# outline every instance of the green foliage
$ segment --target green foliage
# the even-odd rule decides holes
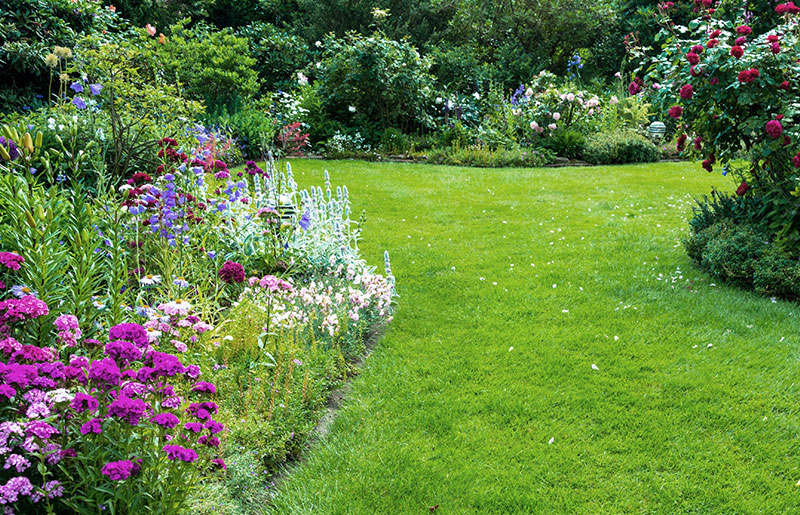
[[[582,157],[584,153],[586,144],[586,137],[581,133],[575,130],[569,129],[555,130],[542,141],[542,145],[546,148],[552,151],[558,156],[573,159],[578,159]]]
[[[402,132],[394,128],[386,128],[381,137],[381,147],[385,153],[386,152],[395,154],[407,152],[409,149],[409,140]]]
[[[44,58],[57,46],[72,48],[81,37],[88,34],[100,34],[105,30],[114,30],[120,23],[119,17],[104,7],[101,3],[89,0],[4,0],[0,5],[0,62],[5,70],[0,76],[0,112],[7,112],[35,105],[34,95],[46,93],[49,75],[49,70]]]
[[[707,230],[715,232],[714,236],[709,238],[702,253],[701,265],[711,274],[719,278],[736,282],[747,283],[752,280],[756,266],[756,262],[761,258],[768,247],[766,234],[748,225],[735,225],[729,222],[722,222],[723,226],[717,230],[713,226]]]
[[[273,25],[261,22],[255,22],[240,28],[236,32],[237,36],[247,39],[249,47],[249,55],[256,60],[254,66],[262,82],[262,92],[293,89],[298,83],[297,72],[306,68],[310,59],[308,45],[298,36],[277,28]]]
[[[535,148],[515,149],[500,149],[492,150],[486,147],[474,146],[473,147],[436,149],[428,152],[427,156],[430,163],[460,166],[499,168],[506,167],[538,167],[552,162],[554,156],[549,150]]]
[[[230,30],[217,30],[207,24],[199,23],[188,27],[189,20],[185,19],[170,27],[171,37],[162,45],[156,37],[149,38],[145,48],[147,58],[156,60],[161,68],[152,72],[162,74],[166,83],[180,86],[183,95],[190,100],[203,101],[210,116],[226,112],[234,112],[259,91],[258,73],[254,68],[256,60],[249,55],[249,44],[247,39],[237,36]]]
[[[152,170],[156,164],[154,150],[158,140],[165,137],[187,138],[189,131],[203,112],[200,104],[183,99],[177,86],[161,79],[148,55],[132,44],[100,44],[95,41],[87,41],[76,54],[75,70],[85,74],[104,87],[96,99],[88,102],[96,102],[103,108],[98,114],[99,126],[108,138],[108,147],[106,151],[106,164],[112,182],[116,182],[133,170]],[[74,109],[72,104],[64,104],[59,108]]]
[[[430,94],[433,78],[429,71],[431,59],[422,57],[408,41],[394,41],[379,32],[369,37],[351,33],[340,39],[333,38],[326,41],[324,56],[319,74],[321,85],[320,93],[329,117],[348,126],[369,127],[373,121],[381,130],[387,127],[396,127],[405,131],[426,121],[426,101]]]
[[[272,143],[279,127],[276,118],[271,112],[271,99],[267,97],[246,104],[243,108],[232,115],[220,118],[220,122],[232,130],[237,141],[241,147],[246,157],[253,158],[265,156],[272,147]]]
[[[643,163],[657,161],[661,158],[661,151],[651,141],[636,133],[625,131],[615,131],[607,133],[598,133],[590,137],[587,141],[583,155],[585,160],[594,164],[612,164]]]
[[[764,252],[756,264],[753,276],[753,287],[759,294],[784,297],[795,297],[800,296],[800,262],[773,246]]]

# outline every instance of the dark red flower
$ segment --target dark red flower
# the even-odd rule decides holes
[[[782,125],[779,120],[771,120],[766,123],[765,130],[766,132],[771,138],[776,139],[782,135],[783,129]]]
[[[743,56],[744,52],[744,48],[738,45],[733,45],[735,46],[732,46],[730,51],[730,55],[736,57],[736,58],[740,58]]]
[[[751,28],[746,25],[742,25],[736,28],[737,33],[744,35],[748,35],[752,33],[753,32]]]
[[[741,71],[738,75],[738,80],[742,83],[749,83],[753,82],[756,78],[760,77],[760,72],[756,69],[745,70]]]
[[[687,136],[684,132],[678,138],[676,147],[679,152],[684,150],[686,141],[687,140]]]
[[[750,187],[744,180],[738,188],[737,187],[736,194],[739,196],[743,196],[750,188]]]
[[[721,30],[717,29],[710,34],[710,38],[716,38],[721,34]]]
[[[787,81],[783,81],[778,87],[778,89],[787,90],[789,89],[789,82]]]
[[[686,100],[691,99],[693,95],[693,87],[689,84],[685,84],[687,85],[682,86],[680,90],[680,95],[681,99]]]
[[[668,112],[669,116],[673,118],[673,119],[677,119],[681,117],[682,113],[683,110],[681,106],[674,106],[670,108]]]
[[[706,44],[707,48],[711,48],[715,47],[718,43],[718,40],[714,39],[710,39]]]
[[[699,56],[698,54],[693,52],[689,52],[686,57],[687,57],[688,62],[692,65],[697,65],[699,62]]]
[[[780,53],[781,49],[780,43],[776,42],[775,42],[771,44],[771,50],[773,54],[776,54]]]

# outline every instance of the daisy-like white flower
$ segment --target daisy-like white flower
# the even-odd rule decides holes
[[[185,316],[192,307],[190,303],[182,299],[178,299],[168,303],[164,303],[158,306],[163,312],[170,315]]]
[[[15,297],[20,298],[31,295],[36,296],[38,295],[37,291],[33,290],[27,286],[21,285],[16,285],[11,287],[10,291]]]
[[[92,304],[96,309],[100,310],[105,309],[106,305],[105,303],[100,302],[100,297],[96,296],[92,296]]]
[[[157,342],[162,333],[154,328],[147,328],[147,336],[150,343],[154,343]]]
[[[182,277],[177,277],[173,280],[173,284],[179,287],[180,288],[187,288],[189,287],[189,283]]]
[[[161,275],[156,275],[149,274],[144,276],[140,279],[140,284],[147,286],[158,284],[161,282]]]

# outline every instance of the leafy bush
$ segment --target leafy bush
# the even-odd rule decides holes
[[[225,112],[232,113],[239,109],[259,91],[259,77],[255,68],[256,60],[250,56],[248,39],[236,36],[230,29],[217,30],[206,24],[198,23],[188,27],[189,20],[185,19],[169,27],[171,35],[162,44],[160,38],[144,36],[145,59],[154,61],[159,66],[151,68],[153,75],[161,75],[166,83],[179,86],[182,93],[188,99],[204,102],[207,111],[211,117]]]
[[[771,235],[788,245],[795,254],[800,250],[800,201],[797,195],[797,169],[800,165],[797,94],[797,85],[800,81],[800,65],[795,61],[800,48],[796,10],[787,8],[791,3],[777,5],[759,0],[748,4],[747,9],[729,8],[709,9],[710,3],[697,7],[699,17],[683,27],[671,21],[673,6],[662,3],[657,16],[664,28],[658,36],[662,49],[659,55],[644,62],[645,77],[634,79],[630,86],[631,92],[649,91],[664,114],[681,123],[679,146],[686,154],[701,157],[708,173],[718,166],[747,182],[753,194],[763,197],[770,207],[763,214]],[[660,90],[649,86],[655,83],[664,83]]]
[[[257,158],[265,155],[270,148],[278,129],[278,122],[275,116],[271,111],[271,98],[267,97],[251,103],[247,103],[242,109],[227,117],[221,117],[220,122],[232,130],[245,156],[251,158]]]
[[[367,37],[352,32],[343,37],[326,40],[324,56],[319,73],[320,93],[329,117],[348,126],[369,127],[374,121],[381,130],[387,127],[397,127],[404,131],[427,122],[426,100],[430,94],[434,79],[429,72],[431,59],[422,57],[408,41],[396,41],[389,39],[379,32]]]
[[[236,34],[241,37],[246,38],[249,44],[250,54],[255,60],[254,67],[262,81],[262,93],[279,90],[290,90],[297,86],[299,77],[297,73],[309,64],[309,49],[307,44],[298,36],[279,29],[273,25],[261,22],[255,22],[238,29]]]
[[[385,129],[381,138],[381,147],[384,152],[396,154],[407,152],[409,149],[409,144],[408,139],[399,129],[390,128]]]
[[[585,153],[586,137],[578,131],[567,129],[553,131],[549,136],[542,140],[542,145],[546,148],[552,151],[558,156],[573,159],[579,159]]]
[[[583,155],[585,160],[594,164],[610,164],[643,163],[657,161],[661,158],[661,152],[651,141],[635,133],[629,132],[612,132],[610,133],[599,133],[592,136],[587,141]]]
[[[9,112],[36,106],[35,94],[41,99],[46,91],[51,72],[44,58],[57,46],[71,49],[84,35],[95,34],[110,42],[114,36],[102,34],[107,31],[112,31],[121,23],[118,15],[104,7],[102,3],[88,0],[5,0],[0,3],[0,63],[3,63],[4,73],[0,74],[0,112]],[[43,98],[44,103],[49,102],[50,98]]]
[[[504,149],[491,150],[485,147],[468,147],[462,148],[437,149],[429,152],[427,157],[431,163],[461,166],[484,167],[538,167],[553,162],[553,156],[548,150],[532,148],[510,150]]]
[[[701,264],[713,275],[728,280],[742,282],[749,282],[753,277],[757,261],[761,258],[768,246],[766,235],[750,226],[728,224],[727,226],[723,227],[715,237],[708,240],[704,250]]]
[[[800,293],[800,263],[787,254],[773,247],[767,250],[756,263],[753,278],[753,287],[760,294],[786,297],[797,297]]]

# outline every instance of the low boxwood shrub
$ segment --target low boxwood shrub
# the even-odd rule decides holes
[[[658,161],[661,157],[661,151],[650,141],[637,133],[628,131],[618,131],[620,132],[600,133],[596,134],[587,141],[583,155],[584,159],[593,164],[616,164],[641,163]]]
[[[761,259],[756,262],[753,278],[754,289],[761,294],[785,297],[797,297],[800,293],[800,262],[778,249],[772,248],[764,253]]]
[[[739,225],[728,222],[722,222],[723,227],[716,229],[714,225],[705,231],[716,233],[708,240],[702,253],[701,264],[711,274],[720,278],[742,283],[748,283],[752,281],[756,268],[756,263],[763,257],[769,246],[765,233],[750,225]]]
[[[485,147],[473,147],[437,149],[431,151],[427,154],[430,162],[437,164],[478,167],[538,167],[551,163],[554,157],[551,151],[544,149],[534,148],[514,149],[516,150],[503,149],[491,150]]]

